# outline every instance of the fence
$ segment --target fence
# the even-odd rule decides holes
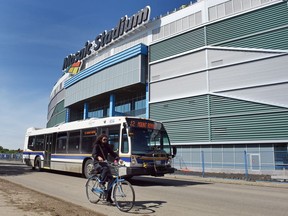
[[[173,165],[176,169],[184,171],[191,171],[202,172],[202,176],[204,176],[206,172],[231,173],[236,173],[245,174],[246,178],[250,174],[258,174],[273,175],[282,174],[284,170],[288,170],[288,151],[246,151],[248,150],[240,151],[224,151],[226,150],[219,151],[203,150],[195,149],[192,151],[187,151],[187,148],[186,151],[179,151],[173,161]]]
[[[22,159],[22,153],[18,153],[14,154],[10,153],[0,153],[0,160],[4,160],[17,161],[21,161]]]

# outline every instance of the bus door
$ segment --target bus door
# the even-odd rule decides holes
[[[51,158],[51,154],[53,139],[53,134],[49,134],[47,135],[46,136],[45,143],[45,147],[44,162],[44,167],[50,167]]]
[[[120,133],[120,125],[114,125],[109,127],[101,128],[101,133],[106,134],[108,137],[109,143],[111,146],[114,152],[119,153],[119,149]]]

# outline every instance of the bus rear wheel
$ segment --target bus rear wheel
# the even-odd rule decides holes
[[[92,173],[91,173],[94,167],[93,161],[92,159],[88,159],[85,163],[83,171],[83,176],[88,179],[89,178],[92,176]]]

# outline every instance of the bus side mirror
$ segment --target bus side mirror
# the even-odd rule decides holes
[[[177,149],[176,146],[173,146],[172,149],[172,158],[174,158],[175,157],[177,153]]]

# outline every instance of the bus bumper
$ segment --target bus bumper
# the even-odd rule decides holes
[[[174,173],[175,169],[171,167],[163,166],[159,167],[156,168],[156,169],[153,167],[146,167],[148,168],[140,167],[128,167],[127,170],[127,176],[136,176],[143,175],[160,176],[164,176],[164,174],[167,174]]]

